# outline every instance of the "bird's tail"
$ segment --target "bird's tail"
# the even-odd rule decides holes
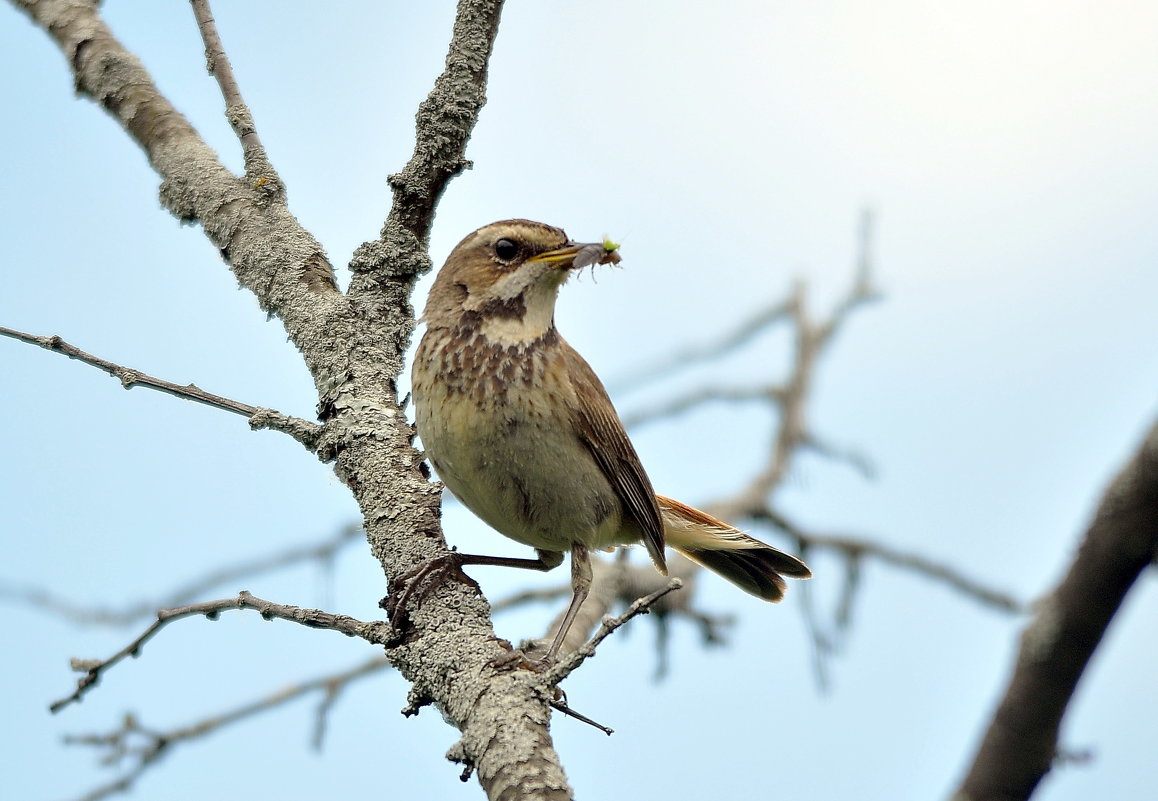
[[[751,594],[771,602],[781,601],[786,588],[785,576],[802,579],[811,577],[810,569],[799,559],[770,546],[699,510],[669,498],[656,495],[664,524],[665,543],[700,565],[709,569]]]

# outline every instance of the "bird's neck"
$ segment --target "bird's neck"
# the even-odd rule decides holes
[[[467,311],[478,312],[476,320],[479,334],[489,342],[500,347],[526,346],[541,339],[554,328],[554,308],[559,285],[536,285],[528,287],[520,294],[511,298],[498,298],[483,300],[472,307],[468,302]]]

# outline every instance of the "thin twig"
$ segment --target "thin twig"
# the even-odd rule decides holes
[[[272,165],[257,133],[251,110],[244,100],[216,26],[208,0],[191,0],[193,11],[205,46],[207,69],[215,77],[224,100],[226,117],[242,146],[247,176],[259,182],[264,193],[274,189],[280,196],[285,188]]]
[[[683,586],[683,581],[678,578],[671,578],[664,587],[634,601],[621,615],[605,618],[596,634],[585,644],[575,651],[570,653],[544,675],[544,682],[549,686],[556,686],[575,670],[588,658],[594,655],[596,649],[606,638],[633,618],[641,614],[646,614],[658,600]]]
[[[858,259],[858,277],[851,290],[827,319],[815,324],[807,314],[806,291],[803,283],[798,285],[789,304],[794,323],[795,340],[793,368],[777,397],[780,412],[779,422],[770,444],[770,459],[766,467],[743,489],[725,504],[735,504],[753,507],[763,504],[771,492],[780,484],[787,473],[793,456],[813,438],[807,425],[805,412],[812,387],[813,372],[821,354],[852,311],[876,297],[870,285],[868,276],[860,273],[866,260]]]
[[[726,629],[734,624],[734,617],[702,611],[694,606],[695,597],[694,588],[700,567],[677,552],[668,555],[668,578],[659,574],[650,561],[643,565],[630,563],[627,550],[620,550],[613,562],[592,556],[593,579],[589,593],[560,651],[566,653],[583,645],[605,616],[613,609],[628,606],[640,597],[665,588],[670,576],[683,581],[684,591],[663,596],[651,608],[657,628],[656,654],[657,666],[654,676],[658,681],[666,675],[668,662],[667,639],[669,622],[676,618],[685,618],[697,627],[706,646],[719,645],[726,642]],[[572,596],[570,582],[519,593],[491,604],[495,614],[529,602],[555,600]],[[559,613],[542,638],[521,643],[520,650],[529,657],[544,653],[561,625],[565,614]]]
[[[637,425],[676,415],[706,403],[765,401],[777,412],[778,422],[769,445],[769,457],[765,467],[742,489],[726,500],[716,502],[713,507],[729,510],[729,516],[743,516],[766,506],[768,497],[787,475],[792,460],[802,447],[810,447],[822,454],[848,461],[866,475],[871,473],[871,464],[851,451],[843,451],[825,443],[811,432],[806,422],[805,410],[812,386],[812,375],[820,356],[853,311],[879,297],[872,283],[872,214],[866,210],[861,215],[853,281],[844,296],[826,318],[814,322],[808,312],[805,284],[799,282],[789,298],[763,310],[716,343],[700,348],[688,348],[653,368],[645,366],[632,372],[630,387],[643,380],[651,380],[689,362],[718,357],[742,346],[767,327],[782,321],[791,322],[794,335],[793,359],[789,377],[782,383],[735,389],[708,388],[696,390],[656,408],[639,412],[626,418],[628,424]]]
[[[341,528],[336,535],[322,542],[294,547],[263,557],[217,569],[194,579],[159,601],[144,601],[131,604],[121,609],[113,609],[89,606],[59,597],[40,587],[24,587],[0,581],[0,598],[23,602],[32,607],[84,625],[124,626],[155,613],[157,609],[181,606],[223,584],[233,583],[303,562],[316,562],[322,565],[329,563],[338,551],[352,543],[359,541],[362,528],[360,524],[351,524]]]
[[[144,645],[165,626],[176,620],[195,615],[203,615],[212,620],[222,612],[235,609],[250,609],[258,611],[265,620],[282,619],[312,628],[333,630],[351,637],[358,637],[374,644],[385,645],[391,637],[388,624],[381,622],[364,622],[345,615],[338,615],[317,610],[279,604],[258,598],[243,590],[237,597],[193,604],[159,611],[156,619],[144,632],[115,654],[106,660],[72,659],[73,669],[84,674],[77,682],[77,688],[72,694],[50,704],[50,710],[54,713],[79,700],[98,683],[103,674],[128,657],[137,657]]]
[[[822,342],[827,342],[850,313],[859,305],[879,300],[881,296],[874,286],[872,278],[873,268],[873,249],[875,230],[875,217],[871,209],[862,209],[858,229],[858,243],[853,287],[820,327],[819,335]]]
[[[782,301],[759,310],[717,341],[704,345],[687,347],[668,356],[634,370],[629,375],[611,383],[615,393],[625,393],[695,364],[714,359],[740,348],[765,330],[777,323],[789,319],[790,306],[788,302]]]
[[[766,520],[794,538],[804,550],[828,549],[843,553],[850,559],[874,558],[896,567],[902,568],[947,585],[980,603],[1006,613],[1019,614],[1026,610],[1026,604],[1009,594],[985,585],[951,566],[920,555],[896,549],[884,544],[866,539],[847,536],[818,534],[805,531],[778,512],[767,508],[750,517],[759,520]]]
[[[854,469],[865,479],[872,480],[876,478],[877,472],[874,463],[864,454],[854,449],[836,446],[810,433],[801,444],[802,448],[810,451],[822,457],[839,462],[843,462]]]
[[[648,423],[671,418],[706,404],[723,402],[728,403],[739,403],[755,401],[778,404],[783,393],[782,387],[773,385],[765,386],[729,388],[712,386],[702,387],[649,408],[632,413],[623,416],[623,423],[628,429],[637,428]]]
[[[565,597],[569,597],[572,593],[572,586],[568,583],[545,588],[527,590],[515,593],[492,603],[491,608],[493,615],[534,602],[547,602],[556,601]]]
[[[613,734],[614,730],[601,724],[569,707],[564,701],[553,700],[549,703],[552,708],[568,716],[580,721],[597,729],[609,736]]]
[[[289,416],[271,409],[253,406],[205,391],[192,384],[181,386],[115,363],[88,353],[56,336],[39,336],[0,326],[0,335],[40,347],[92,366],[119,380],[125,389],[131,389],[138,386],[196,402],[246,417],[253,428],[276,430],[288,434],[311,450],[315,448],[322,429],[320,425],[303,419]]]
[[[325,720],[337,695],[355,681],[379,673],[390,666],[384,658],[376,657],[344,671],[297,683],[230,710],[207,717],[189,725],[165,731],[156,731],[144,726],[133,715],[126,715],[119,729],[107,733],[65,736],[64,743],[72,745],[87,745],[104,751],[102,762],[111,764],[128,757],[136,760],[132,768],[113,781],[95,788],[77,801],[97,801],[115,794],[128,791],[145,772],[173,750],[176,745],[202,738],[227,726],[287,704],[310,693],[321,691],[326,702],[320,709],[312,740],[315,748],[320,747],[320,737],[324,734]],[[141,744],[133,744],[136,738],[144,739]]]
[[[384,657],[375,657],[347,671],[295,686],[301,689],[298,696],[318,687],[324,691],[323,697],[315,712],[315,721],[310,745],[317,751],[322,751],[331,713],[337,701],[354,680],[383,671],[392,667]]]

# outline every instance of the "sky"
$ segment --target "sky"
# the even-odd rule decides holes
[[[1060,580],[1102,490],[1158,413],[1158,225],[1157,5],[1146,2],[734,2],[510,2],[505,9],[484,112],[467,152],[475,167],[452,183],[435,219],[431,250],[437,265],[463,235],[490,221],[521,216],[565,227],[574,239],[621,241],[623,268],[580,277],[562,290],[557,326],[604,378],[625,415],[704,383],[739,387],[783,378],[790,350],[786,331],[771,331],[730,357],[628,392],[626,379],[674,351],[715,340],[804,281],[813,313],[826,315],[851,282],[861,209],[874,211],[873,273],[883,299],[851,315],[819,366],[807,416],[817,436],[870,457],[875,479],[815,456],[800,457],[775,501],[806,530],[860,536],[944,562],[1029,602]],[[798,584],[780,607],[766,606],[713,579],[701,583],[699,605],[737,618],[727,647],[704,649],[690,624],[675,625],[669,677],[655,682],[654,627],[643,619],[566,682],[570,705],[617,730],[612,738],[562,718],[552,730],[575,792],[583,798],[766,794],[805,799],[947,797],[963,774],[1007,678],[1024,618],[997,613],[922,577],[869,562],[824,690],[818,686]],[[27,345],[1,340],[0,586],[40,587],[83,605],[118,607],[154,599],[218,567],[327,537],[358,517],[354,502],[330,471],[283,435],[250,432],[241,418],[143,390],[125,393],[103,373]],[[46,335],[157,376],[298,416],[313,416],[313,384],[277,321],[267,321],[196,227],[181,226],[158,206],[156,177],[123,132],[88,101],[76,99],[61,54],[6,3],[0,9],[3,178],[0,217],[6,247],[0,325]],[[358,244],[375,238],[390,205],[386,180],[411,154],[414,110],[441,68],[454,10],[451,3],[319,3],[215,2],[222,37],[294,211],[341,270]],[[77,798],[117,774],[63,736],[111,729],[128,710],[155,728],[184,725],[299,680],[346,668],[369,655],[357,642],[243,614],[173,624],[80,704],[53,717],[46,705],[72,689],[68,658],[110,655],[139,629],[88,628],[2,598],[8,633],[0,680],[4,718],[0,797],[38,800]],[[405,683],[389,672],[350,688],[333,707],[324,752],[309,749],[315,698],[178,748],[137,784],[138,797],[481,797],[442,756],[457,738],[433,709],[404,720]],[[1063,726],[1063,744],[1091,758],[1053,772],[1037,799],[1148,798],[1158,778],[1152,745],[1158,595],[1151,570],[1132,592],[1082,683]],[[657,490],[695,504],[721,497],[760,468],[772,416],[763,408],[714,405],[632,433]],[[241,165],[187,5],[105,0],[106,19],[229,166]],[[355,543],[326,568],[302,567],[219,586],[207,598],[249,590],[269,599],[375,619],[385,580],[364,546]],[[461,550],[527,555],[451,505],[445,529]],[[817,552],[807,593],[830,614],[843,586],[842,561]],[[490,598],[567,579],[480,568],[475,574]],[[542,632],[554,609],[539,606],[498,618],[499,634],[516,639]]]

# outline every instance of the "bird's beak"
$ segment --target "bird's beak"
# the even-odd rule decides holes
[[[603,242],[597,243],[584,243],[568,242],[564,247],[538,254],[530,258],[527,262],[542,262],[556,264],[562,268],[580,269],[584,267],[596,264],[616,264],[620,262],[621,258],[618,253],[619,244],[605,238]]]

